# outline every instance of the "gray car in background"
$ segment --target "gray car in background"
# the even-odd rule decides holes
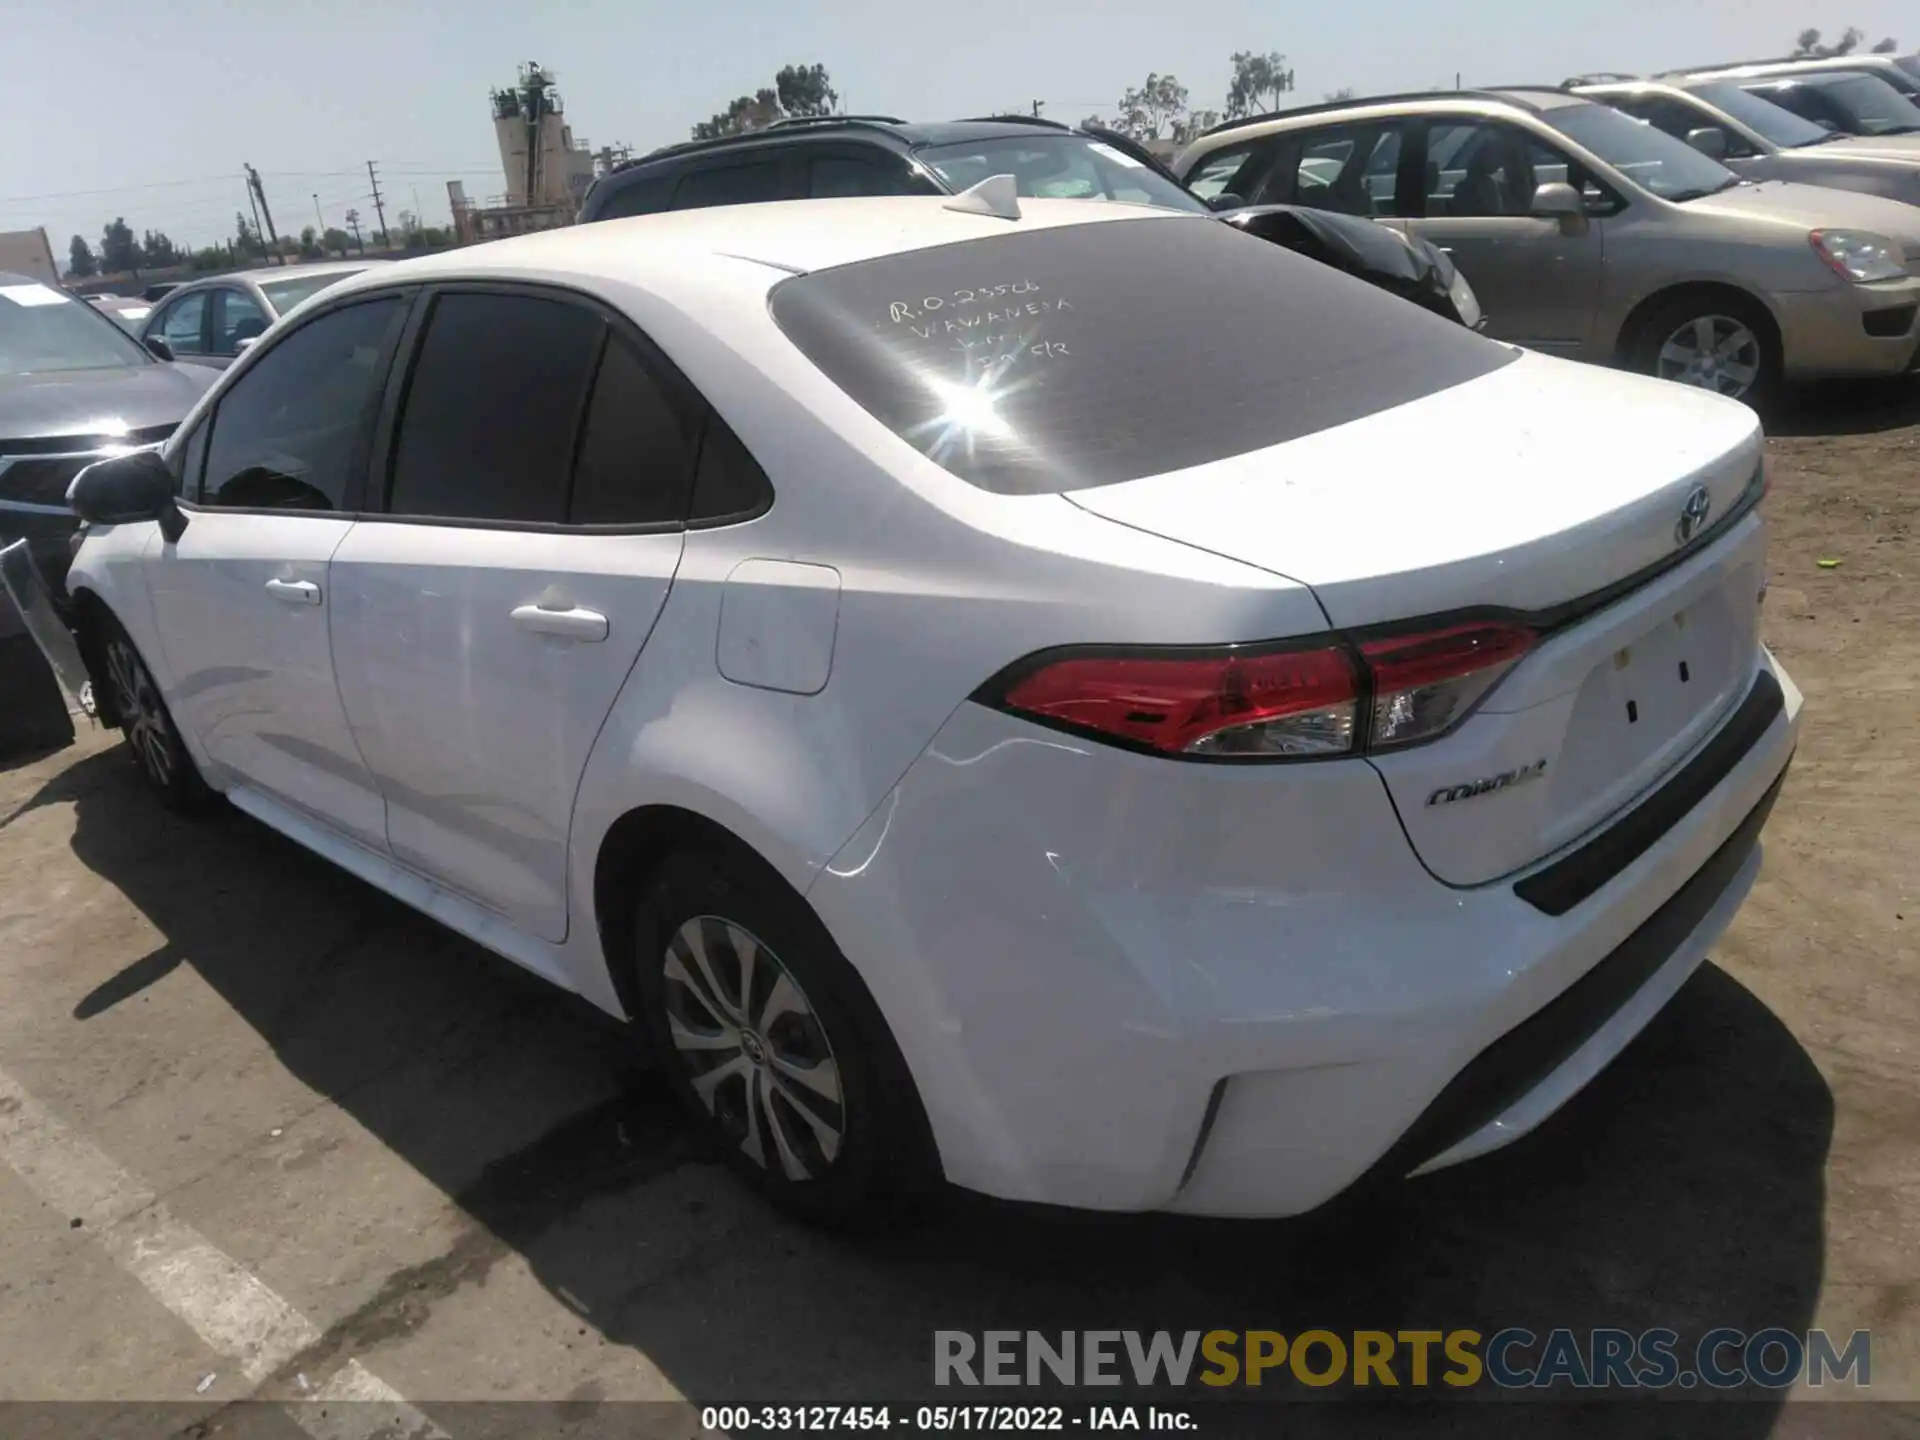
[[[1570,92],[1603,102],[1689,144],[1750,180],[1775,179],[1855,191],[1920,205],[1920,144],[1906,139],[1878,139],[1839,133],[1796,114],[1729,79],[1633,80],[1569,85]]]
[[[168,292],[145,319],[139,336],[157,355],[194,365],[223,370],[280,316],[323,289],[382,261],[353,260],[234,272],[184,284]]]
[[[1617,364],[1739,398],[1760,399],[1780,380],[1900,374],[1915,364],[1920,285],[1908,265],[1920,262],[1920,208],[1875,196],[1776,181],[1753,183],[1654,127],[1555,87],[1444,91],[1335,102],[1236,122],[1202,135],[1175,159],[1174,171],[1204,198],[1232,194],[1245,203],[1295,203],[1367,215],[1421,236],[1448,252],[1476,291],[1492,336],[1570,358]]]
[[[163,363],[97,307],[26,276],[0,273],[0,551],[24,541],[7,565],[9,587],[29,556],[33,570],[57,596],[66,571],[76,519],[65,501],[68,485],[81,468],[105,456],[159,444],[169,436],[214,378],[213,372]],[[59,742],[68,722],[58,689],[8,590],[0,592],[0,746]]]
[[[1836,133],[1869,138],[1880,144],[1900,146],[1920,145],[1920,110],[1913,102],[1916,97],[1877,74],[1842,71],[1816,71],[1803,74],[1711,77],[1729,79],[1754,95]]]

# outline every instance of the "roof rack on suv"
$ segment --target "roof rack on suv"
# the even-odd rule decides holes
[[[1064,122],[1026,114],[1013,113],[982,116],[963,117],[954,123],[994,123],[1021,124],[1064,131],[1072,131],[1075,127]]]
[[[909,123],[896,117],[880,115],[832,115],[821,116],[787,117],[757,128],[719,136],[671,143],[615,165],[609,173],[618,173],[641,164],[706,149],[750,142],[771,132],[778,132],[813,126],[845,125],[884,129]]]
[[[1526,101],[1497,93],[1487,87],[1458,88],[1403,92],[1330,101],[1251,115],[1223,122],[1201,133],[1205,137],[1246,126],[1276,120],[1371,106],[1415,101],[1456,100],[1468,99],[1526,106]],[[1551,91],[1553,86],[1509,87]]]
[[[897,125],[908,123],[899,117],[879,114],[830,114],[826,115],[788,116],[774,121],[759,129],[764,130],[782,129],[816,125],[848,124]],[[758,131],[741,132],[750,135]]]
[[[1789,64],[1804,61],[1843,57],[1829,57],[1806,55],[1789,55],[1714,62],[1710,64],[1684,66],[1661,71],[1656,78],[1729,70],[1746,66],[1759,65]]]

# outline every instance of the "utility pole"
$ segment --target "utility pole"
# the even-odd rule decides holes
[[[259,211],[264,220],[270,244],[281,265],[286,265],[285,256],[281,255],[277,233],[274,228],[269,205],[266,199],[257,170],[249,164],[245,165],[252,191],[258,202]]]
[[[316,219],[319,233],[324,234],[326,227],[316,191],[312,196],[315,207]]]
[[[360,236],[359,221],[360,217],[357,209],[350,209],[345,212],[344,221],[353,234],[358,253],[364,254],[364,243]]]
[[[1031,113],[1034,118],[1040,118],[1043,104],[1043,100],[1035,99],[1031,102]]]
[[[247,193],[253,216],[253,233],[256,243],[264,248],[264,232],[261,227],[258,202],[255,196],[250,179],[247,184]]]
[[[383,248],[391,248],[384,215],[383,203],[373,161],[369,160],[367,166],[372,186],[372,198],[375,204],[380,226],[381,241]]]

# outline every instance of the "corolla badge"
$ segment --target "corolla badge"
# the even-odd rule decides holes
[[[1676,546],[1684,546],[1704,530],[1712,507],[1712,496],[1704,485],[1696,485],[1687,495],[1674,529],[1674,539]]]
[[[1532,763],[1477,780],[1438,788],[1429,795],[1426,801],[1428,807],[1451,804],[1509,788],[1539,778],[1547,767],[1548,761],[1544,757]]]

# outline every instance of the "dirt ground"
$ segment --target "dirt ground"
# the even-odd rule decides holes
[[[1411,1184],[1364,1212],[1270,1224],[1075,1216],[959,1198],[912,1231],[858,1242],[824,1238],[776,1218],[690,1149],[655,1080],[620,1029],[239,816],[184,823],[150,804],[109,736],[0,769],[0,1155],[0,1400],[126,1402],[117,1409],[31,1411],[45,1433],[300,1433],[247,1398],[352,1393],[365,1375],[453,1435],[584,1432],[612,1412],[624,1433],[693,1433],[700,1404],[925,1398],[935,1329],[1498,1328],[1871,1328],[1874,1404],[1833,1405],[1816,1392],[1642,1412],[1623,1404],[1448,1408],[1454,1433],[1920,1435],[1920,1364],[1920,838],[1920,391],[1910,385],[1821,392],[1773,419],[1772,570],[1765,634],[1808,697],[1804,743],[1767,835],[1764,877],[1714,958],[1618,1063],[1540,1133],[1493,1157]],[[1388,1428],[1382,1412],[1316,1403],[1272,1411],[1264,1433],[1374,1435]],[[19,1409],[0,1409],[0,1432],[27,1433]],[[609,1412],[596,1401],[685,1402]]]

